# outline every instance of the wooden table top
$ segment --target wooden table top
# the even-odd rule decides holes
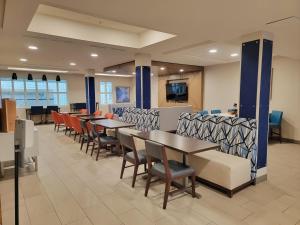
[[[106,117],[102,116],[96,116],[91,115],[87,116],[80,116],[80,119],[88,121],[89,120],[99,120],[106,119]]]
[[[153,130],[155,131],[146,132],[132,133],[133,136],[146,140],[150,140],[161,144],[165,146],[185,154],[193,154],[209,150],[216,149],[220,147],[220,145],[207,141],[197,139],[189,137],[180,136],[180,135],[163,131],[157,130]]]
[[[94,121],[94,123],[100,126],[110,129],[120,128],[131,127],[135,126],[135,124],[131,124],[116,120],[110,119],[104,119],[102,120],[98,120]]]

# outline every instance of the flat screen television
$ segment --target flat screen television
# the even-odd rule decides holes
[[[186,83],[185,82],[181,82],[179,83],[167,83],[166,86],[166,97],[167,101],[174,101],[183,102],[188,101],[188,87]]]

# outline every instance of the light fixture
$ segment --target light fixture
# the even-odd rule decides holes
[[[237,57],[238,55],[238,53],[233,53],[229,55],[232,57]]]
[[[136,75],[136,72],[132,72],[133,75]]]
[[[76,66],[76,63],[74,62],[70,62],[70,64],[68,65],[72,66]]]
[[[96,73],[94,74],[98,76],[102,76],[117,77],[133,77],[133,75],[123,74],[115,74],[111,75],[113,74],[101,73]]]
[[[7,67],[8,70],[26,71],[42,72],[51,73],[68,73],[68,71],[62,70],[53,70],[47,69],[37,68],[33,68],[17,67]]]
[[[91,53],[91,57],[98,57],[98,54],[96,53]]]
[[[114,73],[118,72],[115,70],[110,71],[113,73]]]
[[[184,69],[180,69],[179,72],[182,72],[180,73],[184,72]]]
[[[165,70],[165,67],[160,67],[160,70],[163,70],[161,71]]]
[[[19,60],[22,62],[26,62],[29,61],[25,58],[20,58]]]
[[[154,73],[151,73],[151,76],[154,76]]]
[[[56,76],[56,81],[59,82],[61,81],[61,79],[59,75]]]
[[[12,74],[12,80],[17,80],[17,75],[14,71]]]
[[[210,48],[209,53],[215,53],[219,50],[215,49],[211,49]]]
[[[27,49],[34,50],[38,50],[38,47],[33,45],[31,45],[27,47],[29,48]]]
[[[29,72],[27,79],[29,80],[33,80],[32,74],[30,73]]]
[[[45,74],[42,76],[42,81],[47,81],[47,78]]]

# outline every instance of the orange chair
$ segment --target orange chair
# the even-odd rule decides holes
[[[54,131],[55,131],[57,127],[57,133],[59,130],[60,126],[64,126],[64,122],[63,119],[60,114],[55,111],[51,111],[51,116],[55,126],[54,127]]]
[[[100,110],[98,110],[94,112],[93,115],[96,116],[101,116],[102,115],[102,111]]]
[[[86,109],[81,109],[79,110],[80,114],[87,114],[88,112],[88,110]]]
[[[113,119],[114,118],[114,114],[112,113],[106,113],[105,116],[106,119]]]
[[[62,114],[62,118],[63,118],[66,129],[65,128],[65,133],[66,135],[68,130],[69,131],[69,135],[70,137],[73,130],[74,130],[72,126],[71,120],[70,119],[70,115],[68,114]]]
[[[75,141],[78,134],[79,136],[79,142],[81,141],[82,135],[83,130],[82,130],[80,122],[80,118],[76,116],[70,116],[70,121],[72,125],[72,127],[75,133],[74,134],[74,139]]]

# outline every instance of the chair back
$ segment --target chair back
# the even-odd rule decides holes
[[[83,134],[87,132],[87,130],[86,123],[88,122],[84,121],[86,120],[80,119],[80,126]]]
[[[72,128],[72,124],[70,119],[70,115],[68,114],[62,114],[62,117],[64,121],[65,126],[68,128]]]
[[[134,141],[133,136],[128,134],[124,132],[119,131],[118,134],[118,138],[120,142],[120,145],[130,149],[131,150],[135,151],[135,145]]]
[[[87,109],[81,109],[79,110],[80,114],[87,114],[88,113]]]
[[[102,111],[101,110],[97,110],[92,114],[95,116],[101,116],[102,115]]]
[[[53,111],[58,112],[58,106],[47,106],[46,109],[46,114],[49,114]]]
[[[148,165],[151,166],[153,159],[157,159],[161,161],[163,163],[166,175],[170,177],[171,175],[167,157],[164,145],[162,145],[158,143],[152,141],[146,140],[145,143],[147,157]]]
[[[114,115],[113,113],[106,113],[105,116],[106,119],[113,119]]]
[[[221,110],[219,109],[212,109],[211,112],[211,114],[220,114],[221,112]]]
[[[31,106],[31,113],[30,111],[31,115],[39,115],[44,114],[44,111],[43,106]]]
[[[58,124],[59,123],[58,119],[57,112],[53,111],[51,111],[51,117],[55,124]]]
[[[57,122],[61,124],[64,123],[63,117],[62,114],[58,113],[54,111],[54,114],[56,114]]]
[[[281,124],[283,113],[284,112],[280,111],[273,110],[270,116],[270,122],[273,123],[277,125],[281,125]]]
[[[80,123],[80,118],[75,116],[70,116],[70,121],[72,125],[72,129],[73,128],[75,132],[80,133],[82,133],[82,131]]]

